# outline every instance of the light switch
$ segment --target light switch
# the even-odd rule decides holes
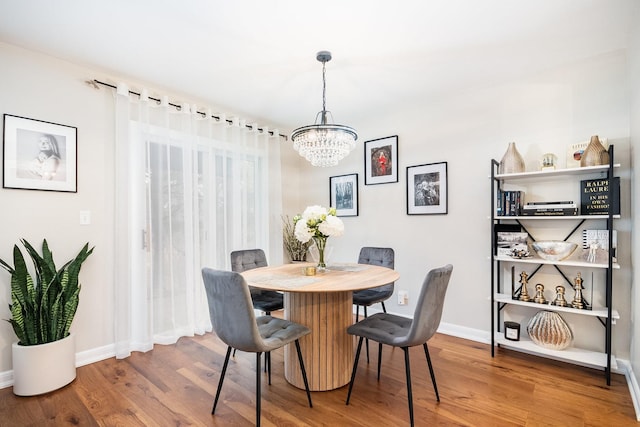
[[[81,211],[80,212],[80,225],[89,225],[91,222],[91,212],[88,210],[83,210]]]

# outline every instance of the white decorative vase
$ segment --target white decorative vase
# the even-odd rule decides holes
[[[70,334],[69,336],[61,340],[39,345],[25,346],[13,343],[12,347],[13,375],[14,382],[13,387],[14,394],[20,396],[33,396],[49,392],[60,388],[72,382],[76,376],[75,351],[75,334]]]
[[[525,163],[523,158],[517,149],[514,142],[510,142],[507,150],[504,155],[499,164],[498,172],[499,174],[520,173],[525,172]]]

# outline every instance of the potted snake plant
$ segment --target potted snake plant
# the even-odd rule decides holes
[[[11,316],[9,320],[18,339],[12,346],[13,373],[14,383],[13,390],[15,395],[26,396],[37,395],[58,389],[70,383],[76,378],[75,355],[75,337],[70,332],[70,327],[76,312],[79,301],[80,284],[78,278],[82,264],[92,252],[87,243],[75,257],[57,269],[46,240],[42,242],[42,255],[28,242],[22,238],[21,242],[32,260],[35,278],[29,273],[25,259],[18,245],[14,245],[13,254],[14,267],[0,259],[0,266],[10,273],[11,301],[9,305]]]

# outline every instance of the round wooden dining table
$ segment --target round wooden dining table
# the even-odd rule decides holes
[[[353,312],[352,291],[371,288],[397,281],[400,274],[395,270],[379,266],[364,264],[341,264],[331,265],[325,270],[310,276],[305,275],[306,267],[315,265],[311,263],[294,263],[277,266],[271,266],[252,269],[241,273],[248,285],[260,289],[282,291],[284,295],[285,318],[310,328],[312,333],[300,339],[300,344],[311,391],[325,391],[339,388],[349,383],[354,351],[353,338],[347,334],[346,330],[353,322]],[[295,348],[291,345],[286,345],[284,357],[286,381],[297,387],[304,389],[304,385]]]

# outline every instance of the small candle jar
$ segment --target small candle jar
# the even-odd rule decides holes
[[[510,321],[505,321],[504,324],[505,338],[509,340],[515,341],[519,341],[520,337],[520,324],[516,322]]]
[[[304,268],[304,274],[307,276],[312,276],[316,275],[316,267],[314,266],[309,266]]]

